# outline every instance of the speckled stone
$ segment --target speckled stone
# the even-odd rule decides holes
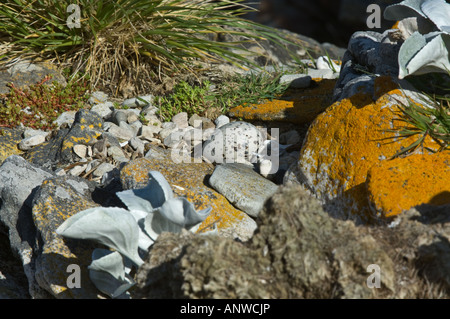
[[[197,210],[212,207],[211,215],[200,225],[200,230],[213,222],[217,222],[219,234],[232,238],[237,237],[243,240],[249,239],[256,227],[255,221],[245,213],[235,208],[220,194],[206,184],[207,177],[212,174],[214,169],[213,165],[205,163],[184,163],[176,164],[170,158],[170,152],[163,154],[159,154],[159,158],[141,158],[131,161],[124,166],[120,173],[120,178],[123,189],[142,188],[146,186],[148,182],[148,172],[152,170],[159,171],[167,180],[171,186],[176,196],[183,196],[193,203]]]
[[[54,232],[65,220],[78,212],[98,205],[90,199],[90,188],[85,180],[65,175],[44,181],[33,199],[32,213],[33,219],[40,236],[38,255],[36,259],[36,270],[35,277],[40,286],[58,299],[85,299],[98,298],[98,291],[90,280],[87,267],[92,261],[91,257],[92,251],[99,245],[89,241],[66,239]],[[80,267],[81,287],[71,289],[67,287],[67,278],[73,272],[67,272],[67,267],[74,264]]]
[[[17,147],[22,139],[23,130],[18,128],[13,129],[7,128],[2,128],[0,131],[0,163],[4,161],[8,156],[16,154],[16,155],[24,153]]]

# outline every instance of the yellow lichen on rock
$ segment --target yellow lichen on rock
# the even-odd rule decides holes
[[[450,151],[445,151],[433,154],[415,154],[405,157],[379,163],[370,169],[367,181],[367,188],[372,209],[374,212],[386,217],[390,217],[401,213],[415,206],[423,204],[438,205],[450,204]]]
[[[242,105],[232,108],[229,112],[229,116],[237,118],[241,118],[245,120],[279,121],[300,124],[310,123],[313,120],[330,105],[332,95],[336,80],[320,79],[315,79],[313,87],[305,89],[288,90],[283,96],[276,99],[259,104]]]
[[[366,221],[370,220],[374,217],[368,207],[368,198],[365,184],[369,170],[375,165],[390,158],[403,147],[407,147],[415,141],[418,137],[398,138],[395,134],[387,131],[396,127],[395,119],[400,118],[400,111],[396,102],[395,98],[403,94],[389,77],[379,77],[375,83],[374,93],[377,99],[373,101],[371,96],[361,93],[335,103],[323,113],[319,115],[310,127],[299,160],[299,170],[303,181],[324,203],[331,204],[338,214]],[[427,137],[423,146],[437,150],[439,146]]]

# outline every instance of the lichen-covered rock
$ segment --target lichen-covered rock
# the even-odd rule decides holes
[[[377,164],[369,170],[367,180],[368,195],[372,210],[377,214],[388,217],[399,214],[415,206],[423,204],[441,205],[450,204],[450,152],[444,151],[434,154],[415,154],[402,158],[397,158],[391,161],[384,161]]]
[[[78,144],[87,145],[92,145],[96,143],[99,136],[101,136],[101,131],[103,124],[103,119],[96,113],[82,109],[75,114],[75,119],[71,128],[69,129],[60,129],[56,135],[48,141],[35,147],[24,155],[24,157],[31,162],[47,168],[54,168],[58,164],[68,164],[74,161],[77,156],[73,151],[73,146]]]
[[[283,187],[272,197],[268,200],[258,219],[258,230],[249,242],[242,243],[219,237],[178,234],[162,235],[153,246],[146,263],[138,270],[136,296],[143,298],[337,298],[366,298],[378,296],[393,296],[395,279],[392,261],[381,248],[373,237],[364,233],[352,223],[335,220],[323,211],[319,202],[312,198],[298,184],[291,187]],[[369,274],[365,271],[369,265],[374,263],[380,265],[383,270],[380,289],[369,289],[365,283]]]
[[[273,121],[288,122],[298,124],[303,124],[312,122],[318,114],[322,112],[330,105],[332,98],[336,80],[326,80],[315,79],[314,85],[310,88],[295,90],[288,90],[283,96],[276,99],[259,104],[253,105],[241,105],[230,109],[228,115],[232,117],[239,118],[250,121],[260,120],[265,121]]]
[[[212,207],[212,211],[208,217],[200,226],[200,230],[212,223],[216,223],[219,233],[232,238],[237,237],[242,240],[246,240],[251,237],[256,227],[255,221],[245,213],[235,208],[228,202],[226,198],[207,185],[207,177],[213,173],[214,166],[206,163],[174,163],[171,158],[171,152],[162,152],[159,159],[155,158],[139,158],[131,161],[122,167],[120,174],[120,178],[123,189],[142,188],[146,186],[148,181],[148,172],[152,170],[160,172],[167,180],[171,186],[176,196],[184,196],[193,204],[196,210],[204,209],[208,207]]]
[[[19,155],[23,153],[18,147],[18,143],[22,140],[23,129],[17,128],[12,129],[8,128],[0,128],[0,163],[4,161],[7,158],[12,155]]]
[[[32,200],[38,188],[44,180],[53,177],[52,173],[47,172],[40,168],[31,164],[21,157],[16,155],[12,155],[5,160],[0,167],[0,200],[1,204],[0,213],[0,223],[5,226],[7,230],[12,257],[20,261],[23,266],[23,271],[28,278],[29,290],[31,295],[38,298],[46,295],[35,281],[34,274],[33,244],[36,237],[36,229],[31,214]]]
[[[402,147],[406,147],[416,141],[416,137],[400,138],[394,133],[387,131],[398,127],[399,123],[394,120],[401,117],[398,100],[406,100],[394,81],[389,77],[378,77],[375,81],[375,101],[368,94],[358,94],[333,104],[323,113],[319,115],[310,127],[303,145],[300,155],[297,173],[297,179],[310,190],[327,206],[327,210],[344,219],[349,218],[365,222],[371,221],[375,215],[369,210],[367,190],[365,184],[370,168],[396,154]],[[424,146],[436,150],[440,147],[430,138],[426,138]]]
[[[89,241],[65,239],[54,231],[68,218],[82,210],[98,206],[90,197],[93,187],[88,185],[84,179],[68,176],[58,177],[44,181],[33,199],[32,215],[39,235],[35,250],[36,259],[35,264],[35,277],[40,286],[57,299],[83,299],[98,298],[99,293],[90,280],[87,267],[92,261],[91,255],[94,248],[99,246]],[[69,266],[74,265],[80,269],[80,288],[69,288],[67,282],[71,282],[69,277],[73,272]]]
[[[45,76],[49,75],[52,76],[52,81],[56,81],[63,85],[66,85],[66,81],[56,66],[48,62],[32,63],[29,61],[21,61],[6,70],[0,70],[0,94],[8,93],[10,89],[7,84],[12,82],[17,87],[23,89],[35,84],[42,80]]]

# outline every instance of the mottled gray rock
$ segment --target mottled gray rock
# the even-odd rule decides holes
[[[102,177],[102,176],[116,168],[115,166],[109,163],[101,163],[94,171],[93,173],[92,173],[94,177]]]
[[[42,291],[37,284],[34,278],[33,248],[36,236],[36,229],[31,216],[32,200],[37,190],[44,180],[52,177],[52,174],[38,167],[31,164],[21,157],[16,155],[12,155],[5,160],[0,167],[0,200],[1,204],[0,213],[0,223],[6,226],[11,247],[11,251],[14,255],[14,257],[20,260],[23,267],[23,271],[28,279],[30,295],[39,296],[46,296],[46,293]]]
[[[123,126],[124,122],[121,122],[121,126],[119,126],[113,123],[109,122],[107,123],[109,123],[108,127],[107,132],[111,134],[119,140],[123,141],[127,141],[134,137],[134,131],[130,128]]]
[[[67,124],[68,126],[72,126],[73,122],[74,122],[75,118],[76,111],[67,111],[62,113],[58,116],[58,118],[52,123],[56,123],[58,127],[60,127],[64,124]]]
[[[176,124],[177,128],[179,129],[183,129],[188,127],[189,126],[188,119],[188,114],[185,112],[180,112],[172,117],[171,121]]]
[[[232,204],[252,217],[257,217],[266,200],[275,193],[278,188],[278,186],[255,172],[251,167],[244,164],[232,163],[234,164],[226,164],[218,165],[209,179],[209,184],[217,191],[228,199]]]
[[[124,110],[115,110],[112,115],[112,117],[111,119],[113,123],[119,126],[121,122],[126,122],[127,120],[127,112]]]
[[[90,108],[91,111],[96,113],[100,115],[104,120],[108,120],[111,116],[113,114],[114,108],[114,104],[111,102],[102,102],[104,103],[96,104]]]
[[[253,153],[257,152],[264,145],[265,135],[257,127],[249,123],[240,121],[236,121],[222,126],[214,131],[207,141],[203,145],[203,156],[207,161],[219,163],[249,163]]]
[[[130,145],[133,149],[141,154],[144,154],[145,144],[137,137],[133,137],[129,142]]]

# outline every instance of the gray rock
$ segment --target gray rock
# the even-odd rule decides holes
[[[21,157],[16,155],[12,155],[5,160],[0,167],[0,199],[1,203],[0,214],[0,221],[8,230],[8,234],[11,250],[15,257],[20,260],[23,266],[23,270],[28,280],[30,294],[37,297],[44,297],[48,295],[40,288],[34,277],[34,271],[33,248],[36,237],[36,229],[31,216],[32,200],[37,190],[44,180],[53,177],[51,173],[31,164]]]
[[[152,126],[154,126],[160,128],[161,128],[162,124],[162,123],[156,115],[152,114],[149,114],[144,116],[145,120],[149,122],[145,125]]]
[[[88,154],[88,146],[80,144],[76,144],[78,145],[74,145],[73,150],[75,154],[81,158],[86,158],[86,157]]]
[[[189,126],[188,119],[188,115],[186,112],[182,112],[173,116],[171,121],[176,124],[177,128],[182,129],[186,128]]]
[[[30,128],[26,128],[23,134],[23,137],[26,138],[38,135],[48,136],[49,132],[47,132],[42,130],[38,130]]]
[[[195,128],[197,128],[201,126],[202,122],[202,116],[201,118],[198,114],[194,114],[189,118],[189,122],[188,120],[189,125]]]
[[[115,166],[109,163],[101,163],[94,171],[93,173],[92,173],[94,177],[101,177],[106,174],[106,173],[111,171],[116,168]]]
[[[279,138],[280,144],[296,144],[300,142],[301,140],[301,138],[299,134],[296,130],[291,130],[281,134]]]
[[[121,122],[126,122],[128,117],[127,114],[128,113],[124,111],[126,110],[115,110],[112,116],[112,122],[117,125],[120,125]]]
[[[220,115],[214,122],[216,126],[216,128],[219,128],[224,125],[230,123],[230,120],[228,116],[224,115]]]
[[[60,127],[64,124],[67,124],[69,127],[72,126],[73,122],[74,122],[75,118],[76,111],[67,111],[62,113],[58,116],[58,117],[53,123],[57,124],[58,127]]]
[[[159,127],[148,125],[143,125],[140,129],[138,133],[138,136],[143,139],[149,140],[153,138],[154,136],[154,134],[158,134],[161,130],[161,128]]]
[[[112,146],[108,148],[107,152],[108,156],[110,156],[114,158],[115,160],[124,158],[125,156],[125,155],[121,147],[116,146]]]
[[[136,136],[140,128],[140,127],[130,125],[125,122],[120,122],[119,127],[123,129],[132,133],[132,136]]]
[[[25,151],[30,149],[46,141],[46,136],[44,135],[33,135],[35,136],[31,136],[24,139],[18,144],[18,148],[21,150]]]
[[[162,128],[159,132],[160,138],[163,140],[173,133],[173,132],[177,130],[177,125],[176,127],[175,123],[169,122],[175,125],[171,126],[173,125],[167,125],[165,128],[164,125],[166,123],[164,123]]]
[[[152,102],[154,98],[152,95],[147,95],[143,96],[139,96],[137,99],[136,97],[134,98],[127,99],[121,104],[124,106],[132,108],[140,107],[144,107],[150,105],[151,105]]]
[[[282,84],[289,83],[289,87],[294,88],[306,88],[310,86],[311,82],[312,79],[310,75],[304,74],[286,74],[281,77],[279,81],[281,85]]]
[[[130,139],[129,143],[130,145],[133,149],[141,154],[144,154],[145,145],[138,137],[134,137]]]
[[[111,102],[102,102],[104,103],[96,104],[90,108],[91,111],[96,113],[100,115],[104,120],[108,120],[110,118],[114,111],[114,104]]]
[[[133,137],[134,137],[134,132],[133,130],[128,128],[124,128],[124,126],[118,126],[114,123],[110,123],[107,132],[111,134],[116,138],[119,140],[123,141],[127,141]],[[120,123],[124,125],[124,122]]]
[[[218,165],[209,179],[209,184],[217,191],[227,198],[232,204],[252,217],[257,217],[266,200],[275,193],[278,188],[278,186],[257,173],[250,167],[246,165],[237,163],[235,164],[226,164]]]
[[[108,98],[108,95],[105,93],[101,91],[96,91],[94,92],[93,92],[88,100],[88,103],[93,104],[102,104],[106,102]]]

